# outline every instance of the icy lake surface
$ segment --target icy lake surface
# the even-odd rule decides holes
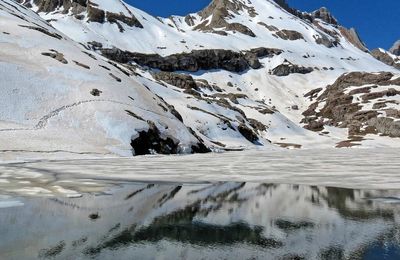
[[[45,161],[41,160],[28,162],[0,163],[0,194],[41,195],[50,195],[55,194],[69,196],[79,196],[80,192],[101,190],[116,183],[135,181],[156,182],[201,183],[225,181],[313,185],[364,189],[400,189],[400,149],[341,149],[319,150],[298,150],[248,151],[204,154],[180,156],[150,156],[130,158],[123,158]]]

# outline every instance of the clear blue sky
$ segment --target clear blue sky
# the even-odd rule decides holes
[[[400,0],[287,0],[291,6],[304,11],[311,11],[325,5],[331,11],[341,24],[347,27],[355,27],[358,31],[362,39],[367,43],[368,47],[372,49],[377,47],[390,48],[395,41],[400,39]],[[167,17],[172,14],[179,15],[184,15],[189,13],[198,11],[206,6],[212,0],[126,0],[128,3],[149,13],[158,16]]]

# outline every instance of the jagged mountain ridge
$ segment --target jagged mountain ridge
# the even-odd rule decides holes
[[[331,147],[348,138],[346,130],[326,125],[323,132],[316,133],[303,128],[303,113],[312,102],[303,95],[316,88],[324,88],[344,73],[355,71],[377,72],[382,71],[397,72],[393,68],[386,66],[355,46],[327,10],[313,13],[311,21],[291,14],[271,0],[229,1],[230,5],[223,5],[224,1],[213,1],[204,11],[184,17],[156,18],[119,1],[53,1],[19,1],[38,13],[47,29],[63,36],[74,48],[70,50],[59,46],[56,39],[39,49],[31,48],[29,52],[39,57],[43,66],[61,65],[58,72],[66,75],[75,53],[84,53],[77,63],[83,65],[96,62],[90,55],[107,64],[89,65],[91,74],[93,65],[104,69],[95,73],[100,81],[116,81],[106,88],[104,82],[95,88],[76,89],[80,95],[72,97],[71,104],[82,103],[80,96],[90,95],[103,100],[103,95],[111,94],[123,100],[124,105],[109,109],[113,115],[106,119],[100,117],[91,123],[101,132],[98,139],[92,137],[90,144],[75,145],[73,141],[60,141],[68,144],[63,151],[85,153],[91,144],[94,152],[98,146],[100,150],[120,154],[128,154],[132,147],[142,146],[154,151],[168,153],[207,150],[201,143],[213,149],[227,149],[259,146],[272,147],[270,143],[285,147]],[[67,130],[78,121],[86,122],[91,113],[97,114],[97,107],[93,107],[83,116],[66,116],[55,113],[54,118],[64,123],[45,124]],[[10,42],[19,43],[9,52],[18,53],[27,48],[21,39],[9,32],[0,36]],[[4,129],[14,130],[8,124],[25,124],[24,120],[3,115]],[[70,106],[65,100],[61,99],[55,104],[41,106],[48,112]],[[35,39],[37,47],[41,45],[40,38],[44,35],[38,31],[28,33],[29,29],[18,33]],[[31,146],[37,151],[49,151],[48,143],[42,139]],[[92,135],[97,132],[86,126],[81,128],[76,127],[73,133]],[[36,120],[28,115],[29,104],[26,108],[21,107],[16,110],[31,122]],[[17,149],[14,144],[9,144],[7,151],[24,151],[23,140]],[[1,131],[4,139],[19,135],[14,131]],[[121,92],[120,85],[124,85],[136,94]],[[77,65],[76,71],[88,73],[87,67]],[[386,139],[373,136],[374,142],[386,143]],[[25,16],[39,18],[34,14],[24,9]],[[144,114],[138,112],[144,105],[149,112]],[[13,22],[18,29],[21,21],[16,18]],[[142,92],[146,92],[147,99],[141,100]],[[160,119],[166,115],[170,118],[168,122]],[[3,9],[3,17],[11,11]],[[17,83],[20,79],[15,77],[11,79]],[[152,143],[164,143],[161,147]],[[7,0],[8,5],[16,5]],[[17,5],[13,8],[22,9]]]
[[[101,1],[75,1],[69,0],[50,5],[55,1],[41,0],[24,0],[23,3],[41,14],[56,28],[66,33],[79,42],[88,42],[94,39],[99,40],[99,35],[105,36],[100,42],[106,45],[113,46],[126,50],[147,53],[171,54],[187,49],[205,48],[205,42],[208,48],[219,48],[239,50],[251,47],[246,36],[245,42],[241,41],[242,36],[235,33],[266,39],[273,45],[276,37],[281,40],[301,38],[311,42],[315,41],[320,44],[324,44],[331,47],[337,43],[339,31],[346,31],[343,27],[337,26],[337,22],[324,7],[311,14],[303,13],[302,21],[318,24],[318,20],[338,27],[334,29],[316,25],[311,35],[307,37],[307,33],[298,32],[290,29],[297,26],[298,21],[291,22],[293,16],[282,12],[272,0],[258,0],[250,2],[237,0],[233,1],[225,0],[214,0],[203,10],[195,14],[190,14],[185,17],[173,16],[167,19],[153,17],[118,0],[107,1],[106,5]],[[215,42],[215,35],[201,34],[200,43],[195,39],[200,37],[197,32],[210,32],[234,38],[233,44],[226,46]],[[129,44],[113,42],[109,30],[115,33],[116,28],[129,40]],[[280,20],[285,19],[284,24],[288,26],[282,30],[275,30],[276,27],[283,27],[279,21],[269,21],[267,28],[262,20],[266,18],[274,19],[273,13]],[[353,31],[343,34],[356,45],[359,45]],[[269,10],[270,15],[260,15],[254,10]],[[144,39],[148,46],[141,46],[141,41],[136,41],[134,36]],[[179,43],[173,40],[182,36]],[[118,40],[126,40],[120,34]],[[75,27],[81,20],[80,28]],[[267,35],[265,28],[271,30]],[[158,38],[156,43],[150,39]],[[102,28],[98,28],[98,23],[102,24]],[[159,36],[161,31],[165,38]],[[205,36],[207,41],[202,41]],[[275,8],[279,12],[273,12]],[[174,49],[172,45],[178,45]],[[275,45],[279,45],[280,40]],[[65,27],[68,22],[68,28]]]

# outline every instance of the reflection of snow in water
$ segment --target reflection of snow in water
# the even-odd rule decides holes
[[[46,195],[59,194],[69,197],[81,196],[82,192],[100,192],[117,182],[134,181],[198,183],[224,181],[283,183],[343,187],[354,188],[384,189],[400,189],[400,162],[398,158],[399,151],[395,149],[332,149],[325,150],[253,151],[233,152],[218,154],[201,154],[186,156],[153,156],[126,158],[48,161],[38,161],[7,164],[0,164],[0,190],[5,193],[36,195]]]
[[[132,254],[140,259],[152,259],[163,256],[167,259],[187,259],[246,258],[253,256],[257,258],[268,259],[292,256],[302,256],[308,259],[316,259],[322,254],[330,256],[344,256],[348,258],[355,258],[362,255],[375,241],[392,242],[400,238],[399,232],[400,208],[371,198],[388,198],[397,196],[397,191],[369,191],[309,186],[248,183],[227,183],[222,182],[211,184],[130,184],[109,190],[109,195],[85,195],[79,198],[44,198],[26,197],[20,200],[25,206],[0,210],[0,258],[24,259],[33,256],[81,259],[91,257],[98,259],[131,259]]]
[[[15,199],[10,196],[8,196],[0,195],[0,209],[23,206],[25,204],[20,201]]]

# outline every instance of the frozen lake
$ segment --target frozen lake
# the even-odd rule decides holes
[[[350,149],[251,151],[203,154],[180,156],[151,156],[128,158],[121,158],[47,161],[43,160],[0,164],[0,190],[2,194],[43,195],[56,194],[70,196],[79,196],[80,192],[97,191],[121,182],[141,181],[149,182],[202,183],[226,181],[313,185],[365,189],[400,189],[400,149],[385,149]]]

